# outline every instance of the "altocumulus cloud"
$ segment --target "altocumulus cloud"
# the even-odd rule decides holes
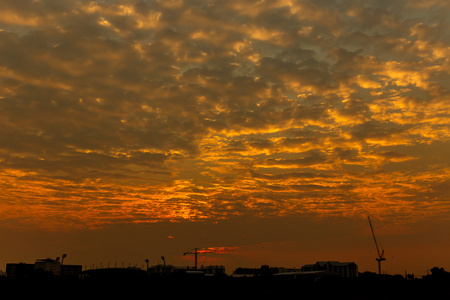
[[[263,216],[292,214],[357,216],[368,212],[395,218],[396,211],[406,220],[429,216],[445,218],[450,209],[445,183],[448,177],[449,99],[449,5],[447,1],[374,1],[240,0],[222,1],[184,0],[159,1],[131,0],[117,1],[5,0],[0,3],[0,187],[0,215],[4,223],[13,226],[28,224],[50,227],[97,226],[113,222],[147,222],[212,219],[224,219],[233,215]]]

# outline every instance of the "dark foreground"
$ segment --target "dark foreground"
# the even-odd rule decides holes
[[[58,278],[13,280],[5,278],[0,280],[0,295],[6,297],[3,299],[21,299],[44,296],[48,299],[80,298],[85,299],[106,299],[110,297],[117,299],[133,299],[140,298],[151,299],[164,297],[172,299],[189,297],[209,298],[256,299],[265,298],[280,299],[284,298],[297,299],[450,299],[450,282],[418,279],[413,280],[355,279],[334,278],[317,280],[299,279],[249,278],[215,277],[189,278],[191,277],[165,278],[154,277],[156,278],[134,278],[120,279],[116,278],[90,279],[64,279]]]

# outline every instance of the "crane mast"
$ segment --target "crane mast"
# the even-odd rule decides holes
[[[200,248],[195,248],[192,250],[184,253],[184,255],[190,254],[194,254],[195,258],[195,270],[197,270],[197,264],[198,254],[218,253],[229,253],[229,252],[234,250],[234,248],[232,247],[206,247],[208,248],[204,248],[198,249]]]
[[[195,248],[193,251],[185,252],[184,255],[189,254],[194,254],[195,260],[195,265],[194,269],[197,270],[197,264],[198,252],[198,248]]]
[[[381,261],[387,260],[384,257],[384,251],[382,248],[381,254],[378,244],[377,239],[376,239],[372,224],[369,216],[368,218],[371,229],[374,241],[377,251],[378,256],[376,259],[378,263],[378,274],[381,275]]]

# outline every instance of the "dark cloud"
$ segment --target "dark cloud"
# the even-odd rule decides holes
[[[332,214],[359,214],[367,208],[363,203],[354,207],[345,198],[376,199],[366,205],[387,212],[383,200],[372,195],[383,189],[393,206],[418,195],[427,186],[440,187],[440,176],[448,170],[440,155],[419,171],[405,169],[426,155],[426,150],[403,152],[405,146],[415,148],[448,139],[448,17],[448,5],[442,1],[233,1],[78,1],[25,1],[3,1],[0,5],[0,98],[0,183],[7,190],[2,198],[5,203],[22,191],[27,205],[34,205],[44,215],[53,215],[62,223],[64,212],[52,207],[62,207],[67,199],[89,199],[78,210],[92,208],[90,217],[100,223],[111,215],[107,222],[140,220],[224,218],[229,214],[275,215],[293,211],[320,211]],[[401,190],[409,177],[427,177],[432,184],[416,181],[416,186]],[[375,184],[368,174],[374,170],[381,172]],[[15,210],[10,206],[0,206],[3,211]]]

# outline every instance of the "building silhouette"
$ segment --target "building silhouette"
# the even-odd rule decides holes
[[[325,261],[319,261],[314,264],[308,264],[304,265],[301,269],[302,272],[315,272],[318,274],[323,274],[334,275],[347,278],[354,278],[358,277],[358,267],[356,263],[352,262]]]
[[[157,275],[160,276],[165,276],[185,274],[189,275],[212,276],[218,276],[225,275],[225,267],[216,265],[207,266],[203,266],[203,265],[199,268],[194,268],[187,266],[188,267],[181,266],[165,265],[158,264],[158,265],[147,267],[147,274],[153,276]]]
[[[8,263],[6,266],[6,273],[8,278],[16,279],[19,278],[30,278],[43,275],[57,277],[77,277],[81,274],[82,270],[82,265],[70,265],[62,264],[58,257],[57,259],[45,258],[47,259],[37,259],[34,264],[22,263]]]
[[[240,267],[234,270],[233,275],[233,277],[259,277],[270,276],[275,274],[284,273],[286,272],[286,268],[275,267],[271,267],[268,265],[263,265],[259,268],[246,268]]]
[[[334,276],[334,277],[353,278],[357,278],[359,273],[357,264],[353,262],[323,261],[319,261],[314,264],[306,264],[300,269],[296,269],[277,267],[270,267],[267,265],[263,265],[259,268],[237,268],[233,273],[233,277],[255,277],[274,276],[278,278],[288,278],[286,277],[298,278],[313,277],[318,278]]]
[[[28,278],[33,276],[35,268],[34,264],[20,263],[8,263],[6,266],[6,273],[8,278],[16,279],[23,278]]]

